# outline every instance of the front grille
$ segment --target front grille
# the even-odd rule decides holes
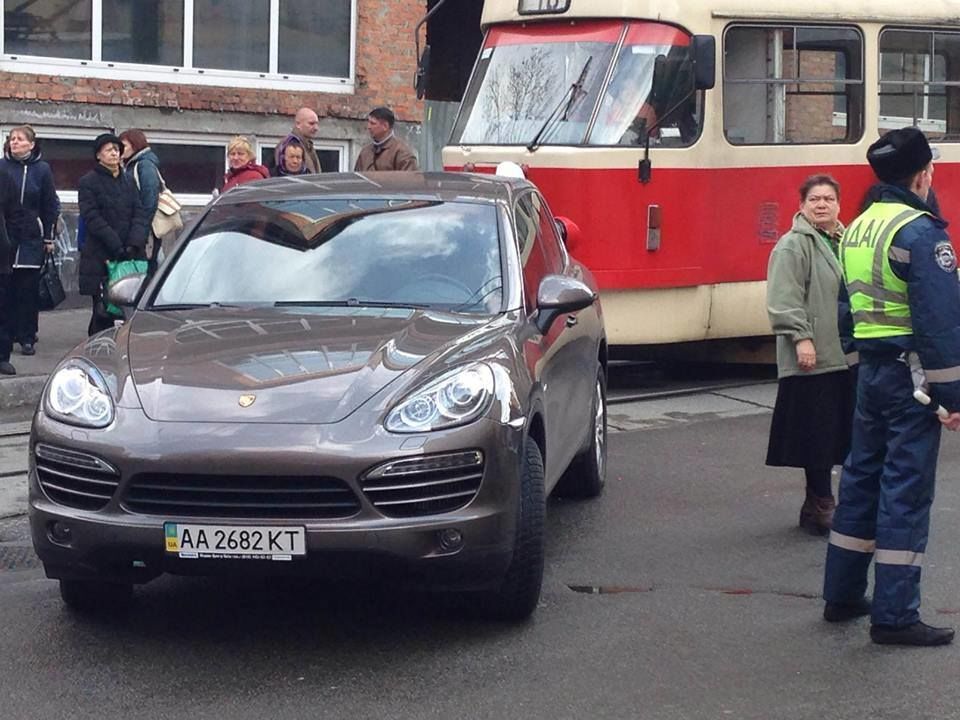
[[[37,475],[40,486],[49,499],[54,502],[68,507],[86,510],[99,510],[106,506],[114,495],[120,480],[120,473],[107,462],[88,454],[38,443],[34,452]]]
[[[362,488],[367,498],[383,514],[389,517],[408,517],[449,512],[462,508],[476,496],[481,484],[484,467],[483,455],[479,450],[453,454],[429,456],[412,459],[395,461],[375,468],[362,479]]]
[[[356,514],[360,507],[358,498],[340,479],[329,477],[295,476],[150,473],[135,475],[126,490],[123,506],[132,511],[151,515],[202,516],[240,518],[343,518]]]

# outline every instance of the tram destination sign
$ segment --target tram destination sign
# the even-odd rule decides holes
[[[571,0],[519,0],[519,13],[524,14],[561,13],[565,12],[569,9]]]

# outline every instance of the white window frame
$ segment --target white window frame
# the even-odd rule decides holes
[[[90,60],[0,54],[0,72],[23,73],[129,81],[224,87],[253,88],[350,94],[355,93],[355,80],[357,25],[358,17],[357,0],[350,0],[349,76],[345,77],[314,76],[282,73],[278,72],[279,43],[279,0],[270,0],[269,67],[268,72],[235,71],[193,67],[194,11],[194,0],[184,0],[183,47],[183,66],[163,66],[131,63],[107,62],[102,61],[102,0],[92,0],[92,44]],[[4,12],[0,12],[0,43],[3,42],[6,3],[14,0],[4,0],[3,6]]]
[[[208,134],[150,130],[146,133],[151,146],[176,145],[190,145],[221,148],[223,155],[223,173],[228,169],[227,146],[237,134]],[[98,134],[103,133],[103,128],[74,128],[35,125],[40,144],[46,139],[82,140],[91,144]],[[315,150],[337,150],[340,154],[339,172],[350,172],[349,141],[343,140],[314,139]],[[181,193],[175,188],[171,188],[180,202],[186,207],[203,207],[212,199],[212,187],[210,193]],[[264,148],[273,148],[284,139],[286,135],[256,137],[255,151],[258,161]],[[78,201],[78,189],[56,189],[62,203],[75,205]],[[2,124],[0,128],[0,137],[5,139],[10,130],[17,124]],[[91,154],[91,170],[95,164]]]

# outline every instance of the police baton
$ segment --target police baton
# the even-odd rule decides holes
[[[917,352],[908,352],[906,357],[914,387],[913,398],[924,406],[934,407],[932,399],[927,392],[927,383],[925,374],[920,362]],[[949,417],[949,412],[941,404],[936,404],[934,410],[939,417],[945,419]]]

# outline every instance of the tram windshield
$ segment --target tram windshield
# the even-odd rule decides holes
[[[653,144],[681,146],[690,144],[698,137],[701,123],[700,96],[693,92],[692,60],[689,47],[690,36],[675,27],[657,23],[594,21],[575,26],[548,24],[519,28],[493,28],[488,35],[453,132],[452,142],[462,144],[519,145],[642,145],[649,134]],[[655,80],[656,57],[663,56]]]

